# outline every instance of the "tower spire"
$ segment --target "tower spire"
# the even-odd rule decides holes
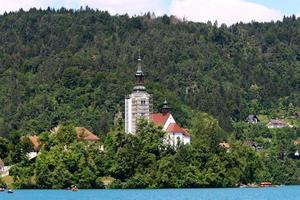
[[[139,55],[137,67],[137,71],[135,72],[139,73],[143,73],[142,68],[142,62],[141,55],[141,51],[139,48]]]
[[[163,114],[164,115],[170,112],[171,110],[171,109],[168,104],[166,97],[163,103],[163,107],[162,105],[161,111]]]
[[[139,72],[144,73],[142,71],[141,60],[142,62],[141,58],[140,49],[138,51],[138,57],[139,55],[138,59],[137,70],[137,74]]]
[[[135,84],[134,91],[144,91],[147,89],[144,86],[144,74],[142,70],[142,66],[141,62],[142,62],[140,54],[140,48],[139,50],[139,54],[137,66],[137,70],[135,74]]]
[[[141,60],[141,56],[140,49],[139,47],[138,53],[139,57],[138,60]]]
[[[135,69],[136,70],[135,75],[135,84],[132,93],[125,98],[125,132],[135,134],[138,128],[137,123],[140,118],[142,118],[149,119],[150,115],[150,111],[152,104],[151,95],[147,93],[146,89],[144,85],[144,74],[142,70],[142,62],[140,50],[139,48],[138,54],[137,65]],[[135,57],[137,57],[137,54],[135,54]]]

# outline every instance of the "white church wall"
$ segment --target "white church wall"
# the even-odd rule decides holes
[[[191,137],[189,136],[184,136],[183,140],[183,144],[190,144],[191,142]]]
[[[163,129],[164,131],[167,130],[167,129],[171,123],[176,123],[176,122],[173,117],[172,114],[170,114],[165,124],[164,123]]]
[[[179,138],[180,142],[183,142],[183,134],[181,133],[168,133],[170,139],[168,140],[170,141],[168,141],[170,145],[175,146],[177,145],[177,142]]]
[[[132,133],[132,99],[131,97],[127,99],[125,99],[125,131],[128,133]]]

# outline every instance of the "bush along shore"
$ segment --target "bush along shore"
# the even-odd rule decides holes
[[[233,135],[224,142],[224,132],[220,127],[216,119],[204,113],[198,113],[194,117],[190,131],[192,135],[192,144],[184,145],[179,143],[175,146],[169,146],[164,141],[165,134],[161,129],[146,121],[141,121],[136,135],[124,133],[121,126],[116,126],[106,137],[99,141],[83,141],[77,137],[74,126],[70,125],[62,125],[56,133],[44,132],[39,135],[41,148],[35,158],[29,159],[27,153],[34,151],[33,145],[28,138],[23,137],[11,152],[6,159],[15,163],[10,170],[10,174],[13,178],[13,186],[19,188],[67,188],[74,184],[80,188],[184,188],[211,187],[235,187],[241,184],[258,184],[263,181],[271,181],[275,184],[299,184],[299,160],[295,158],[293,153],[295,146],[291,142],[291,137],[296,137],[295,129],[285,129],[270,131],[267,139],[259,136],[257,139],[267,141],[263,149],[257,150],[246,142],[234,139]],[[254,125],[245,124],[244,130],[249,134],[256,132]],[[237,131],[241,130],[240,126]]]

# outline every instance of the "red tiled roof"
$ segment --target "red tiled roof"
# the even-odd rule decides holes
[[[150,115],[150,119],[155,125],[159,125],[164,126],[168,119],[170,115],[170,113],[166,113],[165,115],[161,113],[153,113]]]
[[[184,130],[184,135],[186,136],[190,136],[190,134],[186,129],[182,128],[183,132]]]
[[[100,140],[100,138],[91,132],[87,129],[83,127],[77,127],[75,128],[77,135],[77,137],[80,139],[87,141],[96,141]]]
[[[186,130],[182,128],[176,123],[171,123],[168,127],[166,131],[167,132],[171,133],[175,132],[184,134],[186,136],[190,136],[190,135]]]
[[[299,145],[300,143],[300,138],[299,137],[298,139],[294,140],[294,143],[293,141],[294,145]]]
[[[230,144],[225,142],[223,142],[219,143],[220,146],[226,149],[229,149],[230,148]]]
[[[39,151],[41,147],[41,144],[39,139],[38,136],[34,135],[35,136],[29,136],[29,138],[31,142],[33,145],[35,151]]]

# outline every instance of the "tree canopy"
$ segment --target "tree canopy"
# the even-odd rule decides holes
[[[252,22],[247,24],[239,23],[231,26],[183,21],[167,15],[153,19],[149,14],[131,17],[124,15],[111,16],[108,12],[89,9],[69,10],[64,8],[57,10],[52,9],[42,10],[33,8],[26,12],[22,11],[0,14],[0,137],[0,157],[8,164],[13,166],[10,172],[14,179],[15,186],[21,188],[66,188],[73,184],[77,185],[81,188],[103,188],[102,178],[111,180],[110,188],[224,187],[233,187],[239,184],[257,183],[268,180],[278,184],[296,184],[300,181],[299,158],[294,153],[300,150],[299,143],[295,142],[300,136],[300,120],[295,114],[300,111],[300,20],[293,17],[284,17],[282,21],[263,23]],[[193,142],[189,145],[178,144],[175,148],[163,143],[164,132],[159,128],[146,121],[141,121],[137,135],[124,134],[121,118],[116,124],[115,114],[124,112],[124,95],[131,93],[139,48],[141,52],[143,68],[146,76],[146,89],[154,98],[154,110],[158,110],[165,97],[172,106],[172,113],[181,126],[189,128]],[[101,137],[102,141],[91,144],[81,141],[76,137],[75,126],[86,127]],[[29,160],[27,154],[34,149],[27,135],[38,135],[42,144],[42,148],[37,158]],[[265,126],[271,118],[285,119],[293,126],[280,129],[269,129]],[[245,119],[250,114],[259,116],[261,122],[257,124],[246,123]],[[54,127],[62,124],[62,129],[55,134],[48,132]]]

